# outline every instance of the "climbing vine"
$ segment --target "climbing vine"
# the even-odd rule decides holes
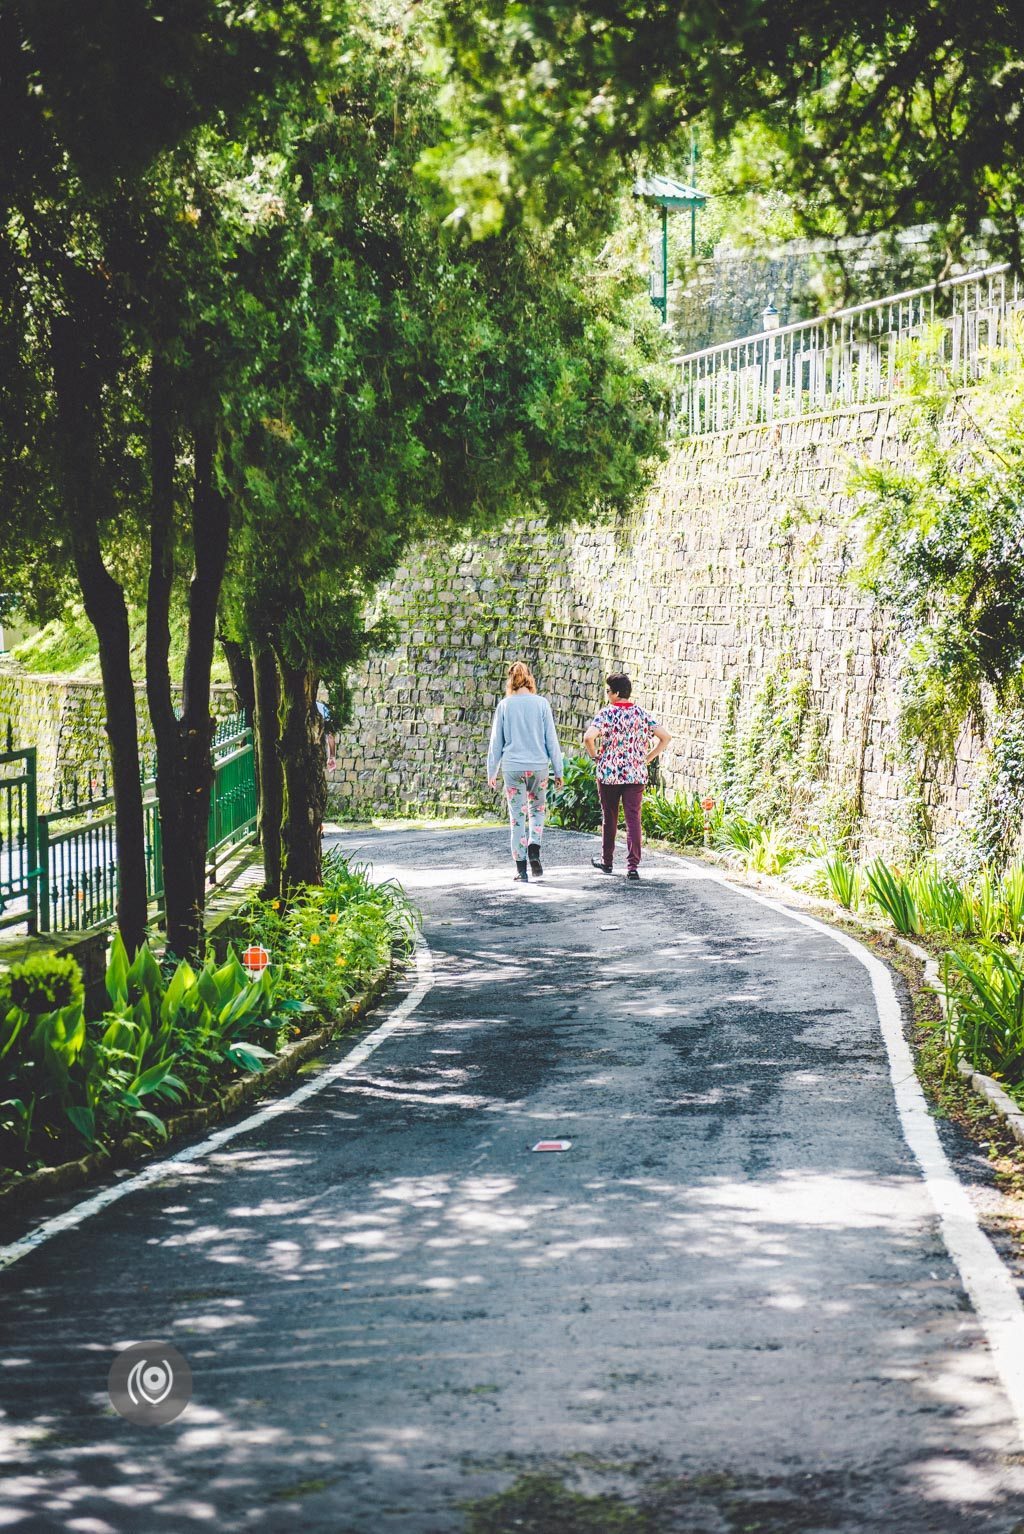
[[[845,841],[852,829],[849,794],[828,783],[827,723],[823,714],[813,704],[809,671],[781,664],[765,675],[744,709],[741,680],[733,678],[723,702],[718,744],[713,763],[712,779],[715,795],[731,808],[760,821],[780,823],[795,831],[826,835]]]
[[[934,339],[925,341],[910,372],[913,406],[908,433],[913,462],[909,468],[879,462],[860,465],[851,481],[863,538],[853,578],[891,612],[907,650],[902,725],[920,746],[925,762],[951,761],[965,725],[986,734],[996,714],[1024,704],[1024,585],[1019,578],[1024,545],[1024,336],[1020,331],[994,363],[986,380],[967,391],[954,389],[934,362]]]

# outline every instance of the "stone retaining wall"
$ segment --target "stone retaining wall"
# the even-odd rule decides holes
[[[391,654],[373,659],[355,680],[358,690],[353,725],[340,733],[332,789],[336,808],[346,815],[382,809],[445,812],[493,807],[483,768],[490,716],[510,658],[525,657],[552,701],[564,745],[573,750],[601,697],[607,670],[626,668],[635,678],[635,693],[674,733],[665,764],[668,785],[706,790],[730,691],[737,692],[740,716],[749,720],[767,675],[803,673],[821,737],[815,771],[862,818],[865,848],[895,846],[920,804],[899,759],[897,732],[901,656],[884,616],[842,578],[851,556],[843,520],[850,508],[846,487],[851,463],[860,458],[899,457],[904,451],[899,408],[891,404],[694,439],[676,446],[647,502],[626,521],[571,534],[550,534],[538,525],[453,549],[425,548],[410,559],[383,594],[382,605],[398,621],[399,643]],[[968,742],[954,776],[925,786],[937,831],[948,830],[964,812],[972,748]]]
[[[52,809],[58,783],[77,781],[83,791],[90,780],[101,780],[109,760],[105,724],[106,714],[101,684],[97,682],[76,681],[57,675],[36,674],[0,667],[0,732],[5,740],[9,722],[16,747],[37,746],[40,812]],[[137,713],[143,754],[156,750],[145,702],[143,687],[137,688]],[[233,713],[237,707],[231,687],[220,686],[213,688],[213,711],[218,718]]]

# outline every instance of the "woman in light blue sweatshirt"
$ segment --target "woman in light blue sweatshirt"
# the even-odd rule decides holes
[[[537,694],[536,683],[527,665],[517,661],[509,667],[506,694],[494,712],[487,763],[488,784],[496,789],[499,773],[503,779],[511,824],[511,847],[519,881],[528,882],[527,864],[537,878],[543,873],[540,857],[549,780],[552,770],[557,787],[562,785],[563,760],[550,704]]]

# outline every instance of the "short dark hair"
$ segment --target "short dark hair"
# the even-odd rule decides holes
[[[612,673],[606,677],[606,686],[621,698],[628,699],[631,694],[632,685],[630,677],[624,673]]]

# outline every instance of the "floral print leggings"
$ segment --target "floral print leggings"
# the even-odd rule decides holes
[[[511,825],[511,852],[514,860],[523,862],[527,860],[529,844],[541,844],[544,828],[548,783],[548,772],[529,769],[503,773],[505,790]]]

